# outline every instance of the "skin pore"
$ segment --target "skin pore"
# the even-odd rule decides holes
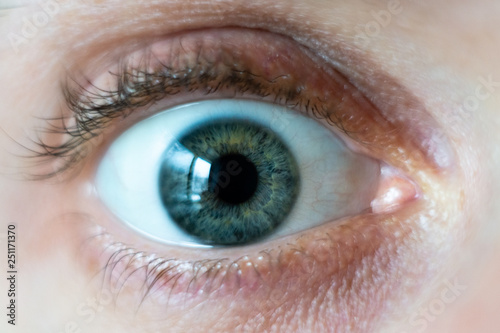
[[[15,328],[2,321],[8,332],[236,332],[493,332],[498,327],[500,252],[497,199],[500,186],[499,132],[500,82],[498,19],[500,6],[489,2],[457,1],[330,1],[314,0],[242,1],[98,0],[59,1],[45,24],[24,37],[25,21],[48,9],[36,2],[10,10],[0,17],[0,119],[0,218],[3,234],[9,224],[16,224],[18,263],[18,321]],[[29,175],[55,171],[62,161],[33,157],[33,151],[40,153],[39,138],[49,147],[62,143],[64,136],[44,133],[49,120],[70,114],[62,87],[78,87],[90,82],[106,91],[115,87],[110,74],[130,55],[152,50],[158,62],[172,61],[168,52],[176,37],[206,39],[209,33],[227,36],[221,48],[227,52],[265,80],[286,73],[293,77],[285,83],[302,89],[304,96],[327,97],[332,105],[343,105],[351,117],[346,123],[352,135],[339,132],[352,148],[389,166],[371,213],[365,213],[288,235],[236,248],[193,249],[159,243],[135,233],[107,210],[95,192],[94,179],[99,161],[113,140],[138,121],[176,105],[205,98],[204,90],[181,93],[140,107],[126,118],[116,117],[98,138],[87,141],[86,152],[73,169],[50,178],[32,180]],[[394,187],[404,192],[394,208],[384,209],[384,189]],[[233,91],[220,90],[218,98],[236,95]],[[273,48],[276,59],[262,53]]]

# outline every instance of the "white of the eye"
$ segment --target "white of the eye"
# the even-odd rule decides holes
[[[267,103],[245,100],[212,100],[177,106],[140,122],[129,129],[114,141],[99,165],[96,177],[97,190],[103,202],[124,222],[138,232],[162,242],[185,246],[203,247],[199,241],[187,234],[170,219],[160,198],[158,186],[158,176],[163,153],[168,148],[178,143],[178,139],[187,131],[209,121],[220,119],[245,119],[269,128],[280,136],[296,158],[301,178],[301,188],[295,205],[287,218],[271,237],[292,233],[313,227],[329,221],[357,213],[369,207],[370,201],[374,198],[378,183],[379,165],[372,159],[348,150],[341,140],[327,128],[315,120],[283,107]],[[201,177],[208,175],[210,166],[208,162],[198,159],[195,170]],[[191,163],[193,157],[185,156],[186,161],[178,163]]]

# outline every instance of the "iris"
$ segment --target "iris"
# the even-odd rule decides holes
[[[168,147],[163,155],[159,175],[160,196],[164,206],[173,221],[188,233],[208,244],[221,245],[244,244],[258,239],[272,232],[283,222],[291,210],[299,193],[300,183],[298,168],[293,155],[276,133],[261,125],[245,120],[226,119],[200,125],[182,136],[179,140]]]

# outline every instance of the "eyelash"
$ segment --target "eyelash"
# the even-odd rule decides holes
[[[51,172],[35,175],[33,179],[44,180],[59,175],[70,169],[85,159],[89,152],[86,143],[102,135],[103,131],[117,118],[125,119],[137,109],[150,107],[156,102],[183,93],[202,92],[206,97],[222,90],[231,92],[232,96],[251,94],[255,97],[264,98],[272,97],[272,102],[295,109],[319,119],[326,119],[330,125],[334,125],[342,131],[349,135],[335,111],[327,110],[319,97],[305,97],[304,91],[290,81],[287,74],[277,76],[272,79],[267,79],[248,70],[225,64],[222,72],[216,64],[199,61],[195,66],[176,69],[164,64],[153,71],[141,68],[137,68],[125,63],[117,73],[110,73],[116,80],[116,90],[104,90],[90,83],[90,89],[78,84],[75,89],[66,84],[63,88],[64,97],[71,115],[47,119],[50,127],[45,131],[49,135],[63,135],[68,138],[61,144],[52,145],[42,140],[36,142],[35,157],[43,163],[50,163],[55,159],[62,160],[61,164]],[[68,119],[74,121],[74,125],[68,125]],[[97,92],[90,92],[91,88]],[[204,52],[200,49],[199,54]]]
[[[118,248],[109,257],[106,264],[102,269],[102,284],[101,288],[108,288],[112,290],[118,289],[115,297],[117,297],[121,289],[134,274],[138,274],[142,271],[145,275],[140,279],[144,281],[142,288],[143,292],[140,303],[142,303],[146,297],[155,291],[155,286],[159,289],[165,287],[169,290],[167,302],[168,303],[177,285],[178,280],[185,276],[190,276],[186,289],[181,291],[184,293],[189,293],[190,289],[201,290],[208,294],[213,290],[220,289],[213,286],[218,277],[223,276],[220,285],[224,284],[224,279],[232,269],[238,271],[240,267],[238,263],[243,257],[233,261],[226,258],[199,260],[187,262],[176,259],[166,259],[158,257],[149,259],[147,254],[143,252],[138,252],[122,243],[111,243],[109,247]],[[176,271],[182,266],[190,266],[189,270]],[[198,283],[201,277],[205,277],[204,283]],[[117,273],[119,277],[115,279],[111,278]],[[124,266],[117,270],[121,263]],[[215,268],[215,273],[212,273]]]
[[[281,278],[287,276],[286,272],[290,267],[282,261],[282,248],[266,249],[258,251],[260,261],[256,264],[246,256],[241,256],[234,260],[227,258],[208,259],[187,261],[174,258],[167,259],[141,251],[120,242],[114,242],[111,235],[101,229],[96,235],[87,239],[87,247],[91,241],[102,242],[99,247],[105,249],[99,254],[107,258],[106,262],[100,270],[101,278],[101,292],[111,291],[116,301],[131,279],[137,279],[141,288],[134,288],[134,292],[140,292],[137,311],[148,296],[167,297],[165,305],[169,305],[173,297],[179,296],[178,301],[186,302],[186,297],[209,297],[214,293],[221,293],[221,286],[226,285],[226,292],[232,294],[244,290],[249,291],[243,287],[258,288],[274,282],[266,276],[267,272],[277,270],[282,272]],[[308,275],[313,266],[317,264],[317,259],[301,246],[293,245],[292,251],[301,257],[301,261],[308,261],[298,267]],[[335,241],[327,234],[322,238],[314,239],[317,243],[327,247],[329,251],[338,251]]]

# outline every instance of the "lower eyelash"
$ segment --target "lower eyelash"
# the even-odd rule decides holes
[[[160,297],[167,306],[171,302],[187,302],[186,297],[209,297],[214,293],[218,296],[225,294],[233,294],[243,289],[250,290],[259,288],[266,283],[265,277],[269,271],[276,268],[279,258],[274,251],[264,250],[259,252],[258,263],[252,262],[248,257],[243,256],[235,260],[224,258],[187,261],[176,259],[168,259],[138,251],[122,243],[111,241],[112,237],[108,233],[104,232],[91,238],[92,241],[98,241],[105,250],[100,254],[107,257],[104,266],[100,268],[101,282],[101,288],[111,291],[117,299],[122,291],[131,288],[139,297],[138,308],[148,296],[155,298]]]

